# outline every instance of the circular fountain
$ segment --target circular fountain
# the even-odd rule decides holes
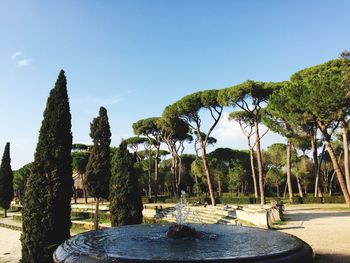
[[[58,247],[54,254],[54,262],[67,263],[80,262],[88,263],[131,262],[237,262],[311,262],[313,253],[309,245],[297,238],[288,234],[270,230],[266,230],[248,227],[221,225],[192,224],[188,225],[196,229],[197,236],[184,238],[170,238],[165,235],[170,225],[133,225],[92,231],[74,236]]]
[[[69,239],[59,246],[54,254],[54,263],[73,263],[148,262],[166,263],[185,262],[248,262],[252,263],[259,262],[271,263],[276,262],[286,263],[299,262],[311,262],[313,255],[311,247],[301,240],[291,235],[270,230],[247,227],[225,225],[185,224],[188,216],[191,212],[187,205],[184,192],[182,192],[180,201],[176,206],[176,224],[172,225],[167,224],[159,225],[133,225],[97,230],[77,235]]]

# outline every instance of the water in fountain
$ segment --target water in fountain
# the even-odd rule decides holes
[[[186,225],[186,221],[191,211],[188,205],[185,197],[186,195],[185,190],[184,192],[182,189],[179,203],[175,206],[176,210],[176,224],[170,226],[168,232],[167,230],[166,236],[170,238],[188,238],[199,237],[199,235],[194,228],[190,227]]]
[[[176,224],[181,225],[182,225],[186,224],[187,220],[188,217],[191,212],[191,210],[188,206],[188,204],[186,200],[186,192],[182,190],[181,192],[180,201],[176,204],[175,208],[176,214],[175,213],[176,220]]]

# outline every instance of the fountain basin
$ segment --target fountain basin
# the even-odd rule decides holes
[[[161,225],[133,225],[92,231],[77,235],[67,240],[57,248],[54,254],[54,262],[64,263],[129,262],[223,262],[266,262],[270,263],[277,262],[311,262],[313,255],[311,247],[297,237],[276,231],[248,227],[221,225],[188,224],[196,229],[197,233],[201,233],[200,238],[193,238],[173,239],[165,236],[169,228],[169,224]]]

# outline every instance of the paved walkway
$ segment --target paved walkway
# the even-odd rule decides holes
[[[0,228],[0,263],[10,263],[19,262],[21,255],[21,251],[20,236],[21,232],[19,231],[9,229],[1,227]]]
[[[296,236],[308,243],[313,249],[316,254],[315,262],[320,263],[350,263],[350,212],[325,211],[314,209],[288,209],[285,216],[287,219],[287,224],[282,226],[281,225],[282,231]]]

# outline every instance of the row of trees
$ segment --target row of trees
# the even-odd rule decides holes
[[[322,189],[326,180],[322,179],[322,168],[325,163],[324,156],[328,156],[333,166],[334,174],[337,178],[342,192],[348,203],[349,185],[348,141],[347,137],[348,127],[348,112],[349,66],[348,53],[344,53],[341,58],[295,73],[290,80],[284,82],[272,83],[249,81],[226,89],[202,91],[186,96],[173,104],[165,108],[162,117],[156,117],[140,120],[133,124],[134,133],[137,137],[128,138],[125,143],[133,150],[139,171],[148,174],[145,181],[141,176],[141,183],[146,182],[148,196],[154,193],[156,200],[162,183],[161,172],[162,167],[171,170],[170,186],[165,190],[169,190],[176,196],[182,188],[188,187],[184,183],[186,175],[183,162],[182,154],[184,150],[184,143],[193,141],[196,154],[193,161],[202,163],[201,170],[205,176],[205,180],[200,180],[206,184],[212,203],[215,204],[214,187],[221,185],[221,178],[215,174],[227,167],[232,173],[233,169],[219,161],[208,160],[207,146],[214,143],[215,139],[210,136],[222,114],[224,106],[232,106],[235,111],[230,114],[229,119],[238,122],[247,140],[247,144],[249,153],[250,169],[243,170],[250,175],[254,194],[264,204],[267,175],[273,172],[286,173],[287,188],[290,200],[293,195],[293,183],[292,174],[299,174],[296,170],[297,163],[292,161],[292,150],[296,149],[303,153],[304,163],[310,163],[305,153],[311,147],[315,195],[322,195]],[[260,146],[261,140],[265,133],[261,134],[260,127],[261,123],[287,138],[286,153],[286,161],[283,167],[269,169],[273,166],[267,164]],[[86,146],[84,150],[73,153],[73,163],[75,170],[82,174],[86,173],[86,157],[89,153]],[[343,143],[339,153],[335,152],[332,144],[338,133],[342,139]],[[171,165],[159,164],[161,155],[171,153]],[[302,188],[309,188],[302,181],[302,176],[295,176],[299,194]],[[206,112],[212,120],[211,124],[201,125]],[[200,174],[190,173],[198,188]],[[167,145],[168,152],[160,150],[162,142]],[[220,170],[215,168],[218,162],[221,166]],[[91,188],[91,196],[96,196]],[[105,158],[110,155],[106,151]]]
[[[63,69],[59,75],[57,81],[48,98],[34,159],[25,182],[22,213],[23,221],[21,241],[22,245],[22,263],[40,262],[44,263],[51,262],[54,250],[63,242],[70,237],[71,217],[71,198],[73,193],[72,164],[72,158],[71,154],[72,146],[71,119],[66,83],[66,79]],[[137,180],[133,171],[134,161],[123,142],[114,156],[115,161],[111,170],[110,153],[110,130],[106,109],[101,106],[98,117],[94,118],[91,124],[91,135],[93,142],[86,168],[86,187],[89,193],[96,198],[96,213],[95,227],[97,228],[99,198],[110,198],[111,226],[142,223],[142,203]],[[6,149],[3,162],[7,164],[9,159]]]
[[[136,145],[146,144],[145,149],[149,152],[148,147],[153,146],[154,152],[154,193],[157,198],[159,183],[158,161],[161,144],[165,142],[172,157],[171,171],[173,175],[173,191],[176,196],[181,178],[181,156],[183,144],[186,140],[195,140],[195,148],[200,157],[202,167],[211,201],[215,206],[215,199],[213,187],[214,174],[208,160],[207,147],[211,139],[210,135],[221,118],[224,107],[232,107],[235,111],[230,114],[230,119],[239,123],[240,127],[247,138],[250,158],[250,170],[255,196],[260,198],[262,206],[265,201],[266,171],[264,171],[264,165],[261,147],[261,140],[264,135],[260,130],[260,125],[264,124],[270,130],[279,133],[287,139],[285,168],[288,193],[291,200],[293,195],[292,184],[292,149],[299,149],[304,153],[303,159],[307,162],[305,151],[310,147],[312,151],[313,173],[315,180],[315,195],[322,195],[322,190],[319,183],[323,159],[326,151],[330,159],[342,193],[348,205],[350,205],[349,189],[350,181],[349,172],[348,133],[349,105],[349,74],[349,53],[344,52],[341,58],[297,72],[287,81],[274,83],[266,82],[247,81],[241,84],[220,90],[210,90],[193,93],[166,107],[161,117],[144,119],[133,124],[134,133],[141,137],[129,138],[129,146],[136,151]],[[339,133],[343,140],[342,154],[343,158],[339,158],[334,151],[333,140]],[[298,190],[301,194],[302,184],[300,176],[296,176]],[[207,119],[206,112],[213,122],[202,125],[202,119]],[[318,153],[319,141],[323,145],[321,154]],[[343,159],[342,168],[338,160]],[[275,167],[270,173],[277,171]]]

